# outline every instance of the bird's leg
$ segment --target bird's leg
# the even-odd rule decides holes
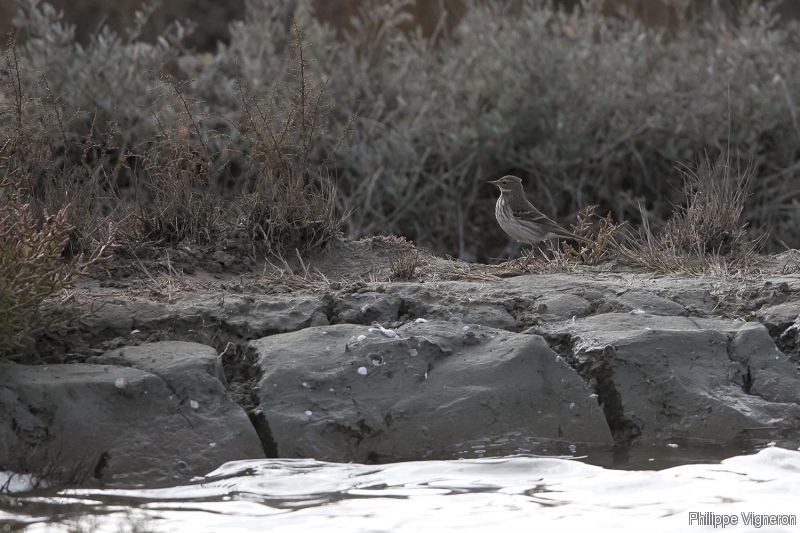
[[[531,246],[531,248],[526,257],[526,259],[524,263],[523,262],[523,266],[525,269],[533,258],[536,250],[536,246]]]

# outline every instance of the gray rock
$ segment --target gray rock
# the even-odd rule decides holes
[[[796,363],[800,363],[800,356],[797,355],[800,351],[800,343],[797,342],[800,337],[800,301],[791,301],[775,305],[762,307],[756,314],[759,320],[767,329],[772,337],[777,339],[778,345],[782,352],[791,355]]]
[[[113,337],[116,336],[126,336],[130,334],[133,329],[133,318],[130,310],[127,306],[117,303],[106,303],[98,312],[94,317],[89,317],[88,322],[90,326],[94,328],[96,335]]]
[[[637,442],[656,443],[668,439],[684,439],[716,444],[745,443],[752,444],[775,440],[795,443],[800,442],[800,376],[786,357],[777,350],[762,325],[729,320],[618,314],[607,314],[587,318],[565,326],[572,337],[572,358],[586,379],[594,383],[605,406],[610,424],[618,437],[628,429],[636,428]]]
[[[192,476],[204,474],[226,461],[264,457],[263,448],[246,413],[231,400],[220,380],[221,372],[215,351],[209,347],[191,343],[167,342],[120,349],[94,359],[114,364],[31,366],[8,364],[0,365],[0,437],[0,463],[11,469],[40,471],[52,460],[63,469],[63,474],[77,473],[93,484],[126,485],[145,482],[149,484],[189,480]]]
[[[330,321],[329,321],[327,316],[324,312],[317,311],[312,315],[311,320],[309,324],[310,327],[314,327],[323,326],[329,325]]]
[[[182,299],[159,307],[133,305],[134,319],[134,326],[142,330],[173,331],[189,331],[196,340],[210,343],[211,339],[203,337],[204,333],[213,333],[212,329],[224,325],[227,333],[235,335],[243,339],[257,338],[262,336],[299,330],[309,326],[313,320],[319,321],[318,313],[325,315],[328,308],[325,298],[313,295],[258,297],[234,295],[216,296],[196,296],[188,295]]]
[[[591,309],[591,303],[584,298],[572,294],[558,293],[553,293],[536,300],[536,304],[539,314],[546,320],[555,320],[570,319],[573,317],[582,317],[588,315]]]
[[[518,331],[519,325],[517,319],[508,311],[507,306],[504,302],[488,302],[477,300],[464,302],[457,308],[455,316],[461,317],[464,322],[470,324],[477,324],[485,326],[504,330],[514,332]]]
[[[476,324],[516,332],[519,328],[518,320],[509,312],[514,309],[513,300],[504,293],[496,293],[491,296],[475,293],[460,286],[455,286],[462,290],[451,291],[448,283],[438,287],[432,287],[425,285],[404,284],[392,288],[401,299],[405,317],[412,319],[418,318],[448,320],[454,317],[466,323]]]
[[[339,298],[334,309],[334,313],[339,323],[372,324],[386,324],[394,322],[398,319],[401,304],[401,300],[397,295],[374,292],[361,292],[363,293],[350,294]]]
[[[240,346],[251,338],[260,360],[259,410],[250,415],[269,455],[367,461],[429,457],[455,457],[485,444],[488,453],[513,453],[520,448],[558,453],[560,444],[610,442],[660,444],[667,439],[747,446],[774,440],[783,445],[800,445],[799,380],[794,363],[800,362],[800,302],[776,303],[797,296],[789,284],[695,278],[592,272],[575,274],[529,275],[494,281],[431,281],[423,283],[340,283],[337,295],[261,294],[256,287],[234,295],[209,292],[184,293],[175,300],[154,303],[143,296],[112,300],[76,338],[59,335],[62,352],[95,356],[99,347],[152,338],[191,339],[225,350],[237,396],[250,406],[253,375],[242,363]],[[195,356],[174,354],[174,368],[163,368],[150,356],[126,348],[92,361],[114,364],[115,372],[140,372],[127,377],[132,391],[147,384],[148,395],[138,395],[150,418],[180,423],[186,407],[178,402],[171,413],[169,395],[185,397],[222,379],[213,351],[207,348],[200,359],[185,369],[176,360]],[[62,431],[50,413],[54,400],[40,398],[31,408],[15,389],[0,384],[0,449],[30,449]],[[94,372],[73,389],[99,403],[110,402],[97,390],[108,383]],[[129,404],[114,396],[115,409],[97,415],[101,428],[132,416]],[[527,332],[544,335],[565,361],[559,361],[538,336],[509,333],[531,325]],[[367,331],[374,322],[396,329],[396,338]],[[740,316],[760,320],[761,324],[727,319]],[[133,417],[133,424],[147,431],[146,423]],[[97,470],[108,480],[109,464]],[[427,318],[427,325],[413,325],[415,318]],[[364,325],[328,326],[329,321]],[[241,412],[230,419],[240,428]],[[52,388],[64,378],[49,377]],[[75,305],[96,299],[75,298]],[[132,340],[130,329],[142,330]]]
[[[729,355],[732,359],[745,365],[747,372],[744,386],[749,392],[771,402],[776,402],[800,404],[800,371],[787,357],[776,348],[765,327],[753,324],[745,329],[738,331],[734,336],[730,344],[731,348]]]
[[[649,292],[629,291],[616,298],[621,306],[621,311],[636,311],[640,310],[647,314],[667,316],[685,316],[687,313],[686,309],[681,305],[672,301]]]
[[[670,296],[674,302],[682,306],[685,310],[691,314],[702,315],[713,315],[714,311],[717,307],[718,303],[709,290],[702,289],[686,291],[688,290],[671,291]]]
[[[794,323],[800,316],[800,301],[794,301],[771,306],[766,306],[757,312],[757,316],[760,322],[765,325],[770,332],[774,335],[779,334]]]
[[[461,323],[434,321],[402,327],[393,339],[359,326],[343,325],[318,328],[251,341],[248,346],[257,354],[262,377],[258,385],[259,405],[281,457],[307,457],[335,461],[412,460],[429,457],[452,457],[476,442],[503,442],[510,454],[521,446],[538,451],[554,444],[612,444],[611,434],[597,401],[579,376],[537,336],[515,334],[496,329],[465,326]]]

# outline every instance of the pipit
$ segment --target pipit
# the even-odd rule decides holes
[[[500,189],[501,194],[496,204],[495,212],[496,218],[502,229],[510,236],[521,243],[532,245],[524,264],[526,267],[532,258],[537,245],[547,239],[558,237],[565,237],[582,241],[586,240],[562,227],[542,213],[530,203],[525,194],[521,179],[512,175],[507,175],[495,181],[488,181]]]

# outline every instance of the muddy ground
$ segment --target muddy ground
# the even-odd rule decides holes
[[[203,474],[229,460],[269,457],[312,457],[320,460],[371,462],[525,453],[573,454],[597,445],[623,449],[658,445],[759,447],[774,442],[796,448],[800,443],[800,319],[800,265],[793,252],[763,259],[759,272],[737,277],[656,276],[617,265],[591,268],[508,262],[496,266],[468,264],[436,257],[398,238],[382,238],[336,242],[314,255],[267,262],[243,241],[230,240],[211,247],[185,246],[118,251],[116,257],[58,301],[59,312],[83,317],[61,331],[38,337],[20,363],[0,363],[0,469],[37,471],[88,484],[164,483]]]

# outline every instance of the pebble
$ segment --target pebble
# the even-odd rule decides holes
[[[357,370],[360,375],[367,375],[367,368],[365,367],[359,367],[358,370]]]
[[[192,409],[196,409],[195,410],[199,408],[199,404],[198,402],[194,400],[190,400],[189,404]]]
[[[121,390],[126,388],[128,385],[128,380],[124,378],[117,378],[114,383],[116,387],[117,388]]]

